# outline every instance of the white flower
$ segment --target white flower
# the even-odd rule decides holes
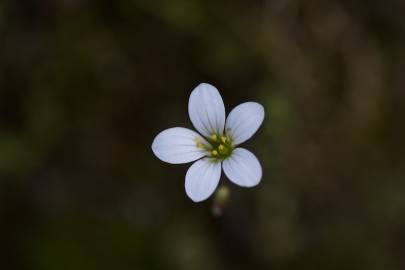
[[[166,163],[178,164],[196,161],[187,172],[185,182],[185,189],[188,196],[195,202],[199,202],[205,200],[214,192],[219,182],[222,168],[226,176],[234,183],[243,187],[255,187],[262,179],[262,168],[257,158],[249,151],[237,146],[252,137],[260,126],[264,118],[264,107],[254,102],[248,102],[241,104],[233,109],[225,121],[225,107],[220,94],[216,88],[210,84],[202,83],[195,88],[190,95],[188,108],[191,121],[199,133],[186,128],[176,127],[165,130],[156,136],[152,145],[152,150],[157,157]]]

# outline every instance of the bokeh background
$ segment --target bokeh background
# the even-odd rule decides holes
[[[1,269],[65,270],[76,269],[356,269],[405,269],[405,19],[405,1],[295,0],[210,1],[198,0],[149,1],[145,0],[0,0],[0,223]],[[210,82],[220,89],[228,111],[237,104],[251,100],[265,105],[266,118],[258,134],[244,146],[251,149],[261,161],[264,171],[262,182],[257,188],[245,189],[232,185],[225,177],[220,181],[230,189],[230,197],[221,217],[212,214],[213,199],[196,205],[186,197],[183,186],[187,165],[174,166],[162,163],[150,152],[151,141],[161,130],[175,126],[191,127],[187,112],[188,95],[199,82]]]

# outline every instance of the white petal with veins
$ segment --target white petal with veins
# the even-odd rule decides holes
[[[234,183],[240,186],[247,187],[251,187],[255,186],[260,183],[262,176],[262,169],[260,164],[258,160],[254,154],[247,150],[242,148],[235,148],[231,156],[227,159],[223,161],[223,169],[226,176]]]
[[[234,144],[239,144],[244,142],[253,136],[258,129],[262,123],[264,118],[264,110],[263,106],[255,102],[247,102],[239,105],[232,110],[229,115],[226,121],[226,133],[230,135],[232,139]]]
[[[221,173],[221,162],[213,162],[213,160],[209,158],[205,158],[196,162],[191,166],[187,172],[185,182],[185,186],[186,194],[195,202],[199,202],[204,200],[208,198],[215,190],[217,186],[220,179]]]
[[[175,127],[163,131],[156,136],[152,144],[152,150],[157,157],[163,161],[169,163],[174,164],[178,164],[191,162],[201,158],[207,154],[204,150],[197,147],[197,142],[199,141],[202,143],[207,144],[206,140],[200,135],[196,132],[189,129],[184,128],[180,127]]]
[[[198,131],[204,136],[209,137],[214,133],[222,135],[224,129],[225,121],[225,109],[223,101],[221,96],[217,89],[213,86],[209,84],[205,83],[200,83],[192,92],[189,99],[189,103],[188,107],[190,119],[193,124]]]

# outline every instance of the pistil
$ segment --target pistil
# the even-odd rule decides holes
[[[211,156],[216,159],[223,160],[230,156],[234,148],[234,147],[231,140],[227,135],[223,136],[213,133],[210,137],[211,140],[209,141],[211,145]]]

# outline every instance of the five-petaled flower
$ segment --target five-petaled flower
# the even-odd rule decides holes
[[[199,133],[183,127],[175,127],[163,131],[155,137],[152,146],[152,150],[157,157],[163,161],[173,164],[178,164],[196,161],[187,171],[185,182],[185,189],[188,196],[195,202],[199,202],[208,198],[215,190],[219,182],[222,168],[227,177],[234,183],[240,186],[247,187],[255,187],[262,179],[262,168],[257,158],[249,151],[237,146],[253,136],[260,126],[264,118],[264,107],[255,102],[246,102],[235,107],[225,120],[225,107],[220,94],[216,88],[210,84],[202,83],[193,90],[189,99],[188,110],[191,121]]]

